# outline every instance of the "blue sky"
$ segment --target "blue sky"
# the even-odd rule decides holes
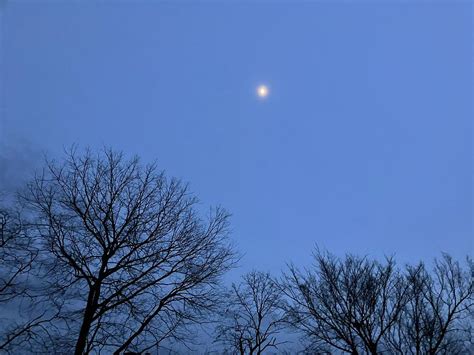
[[[2,104],[0,135],[5,151],[31,156],[32,165],[43,150],[54,156],[71,143],[94,147],[111,146],[149,161],[156,160],[169,174],[187,181],[204,206],[221,204],[232,213],[233,238],[244,255],[239,272],[252,268],[277,272],[289,261],[308,265],[312,248],[317,244],[337,254],[348,252],[378,256],[394,253],[400,261],[429,260],[444,250],[459,258],[473,252],[472,129],[473,108],[472,35],[472,7],[468,1],[422,2],[281,2],[277,4],[244,2],[146,2],[83,2],[3,3],[1,60]],[[255,88],[259,83],[268,83],[272,94],[264,101],[256,99]]]

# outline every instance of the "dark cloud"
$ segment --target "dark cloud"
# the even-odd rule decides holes
[[[43,155],[42,151],[31,143],[25,140],[14,142],[0,142],[0,192],[9,194],[22,187],[23,184],[33,175],[35,170],[40,166],[43,159]]]

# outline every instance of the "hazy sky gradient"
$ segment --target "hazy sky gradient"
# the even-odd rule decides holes
[[[22,142],[55,155],[71,143],[95,147],[105,145],[141,156],[146,162],[155,159],[169,174],[186,180],[205,206],[221,204],[233,213],[233,237],[244,256],[240,272],[253,267],[278,272],[288,260],[307,264],[315,243],[338,254],[349,252],[374,255],[396,254],[400,261],[430,259],[445,250],[460,258],[473,250],[473,178],[472,121],[473,116],[472,27],[472,7],[469,2],[361,2],[289,2],[276,5],[243,3],[169,3],[133,2],[112,3],[3,3],[1,60],[3,104],[0,133],[4,146],[14,147]],[[264,103],[256,99],[255,88],[259,83],[269,84],[272,93]]]

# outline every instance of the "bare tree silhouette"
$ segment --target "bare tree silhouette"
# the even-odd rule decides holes
[[[59,297],[69,297],[70,312],[68,318],[75,319],[79,326],[68,331],[75,336],[74,354],[82,354],[101,349],[119,354],[126,350],[143,352],[169,337],[183,341],[187,325],[200,320],[215,306],[217,294],[216,287],[222,275],[234,264],[235,254],[227,238],[228,214],[220,208],[211,211],[207,222],[198,217],[195,199],[185,185],[174,179],[169,179],[153,165],[142,166],[137,157],[127,161],[122,154],[106,149],[96,155],[87,150],[83,155],[71,148],[63,162],[49,161],[42,175],[37,175],[22,198],[36,214],[35,226],[42,240],[42,251],[51,261],[51,289],[56,289]]]
[[[283,276],[282,284],[286,295],[290,301],[286,309],[289,323],[306,334],[312,352],[329,353],[333,350],[354,354],[366,353],[375,354],[383,352],[398,354],[463,354],[469,352],[469,340],[472,336],[473,286],[473,263],[468,259],[468,267],[466,271],[447,254],[437,261],[431,275],[422,263],[415,267],[407,266],[405,274],[396,269],[393,259],[389,258],[383,263],[349,255],[342,259],[317,251],[315,255],[315,268],[302,272],[291,266],[289,273]]]
[[[269,348],[276,348],[285,342],[278,342],[276,337],[283,328],[284,324],[282,309],[282,292],[280,288],[268,273],[253,271],[244,275],[239,285],[233,284],[227,295],[224,305],[226,309],[216,330],[216,341],[222,343],[233,351],[243,354],[261,354]]]
[[[294,267],[290,267],[290,272],[283,277],[283,286],[286,295],[291,301],[287,309],[289,321],[294,327],[304,332],[311,341],[312,350],[317,349],[321,352],[327,352],[329,348],[353,354],[367,353],[376,354],[381,350],[384,336],[398,319],[406,301],[408,293],[408,289],[401,275],[395,270],[393,259],[388,259],[383,263],[349,255],[340,260],[331,255],[316,251],[315,256],[315,269],[301,272]]]
[[[38,267],[38,259],[39,251],[35,245],[34,238],[27,234],[24,223],[19,212],[5,207],[0,207],[0,307],[2,311],[0,337],[0,352],[11,353],[20,346],[32,348],[34,343],[39,342],[50,335],[52,328],[50,322],[57,318],[60,310],[50,304],[46,305],[43,292]]]
[[[387,337],[387,341],[393,353],[406,354],[460,354],[469,353],[466,342],[472,331],[472,317],[469,321],[474,304],[474,285],[472,277],[473,265],[472,261],[468,260],[468,267],[465,271],[459,263],[454,261],[446,254],[440,260],[436,260],[433,272],[429,273],[423,262],[415,267],[407,266],[407,282],[409,286],[409,297],[401,317],[391,330]]]

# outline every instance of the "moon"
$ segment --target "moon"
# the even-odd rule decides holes
[[[259,97],[263,99],[267,97],[269,94],[269,90],[268,86],[262,84],[258,86],[256,91],[258,96]]]

